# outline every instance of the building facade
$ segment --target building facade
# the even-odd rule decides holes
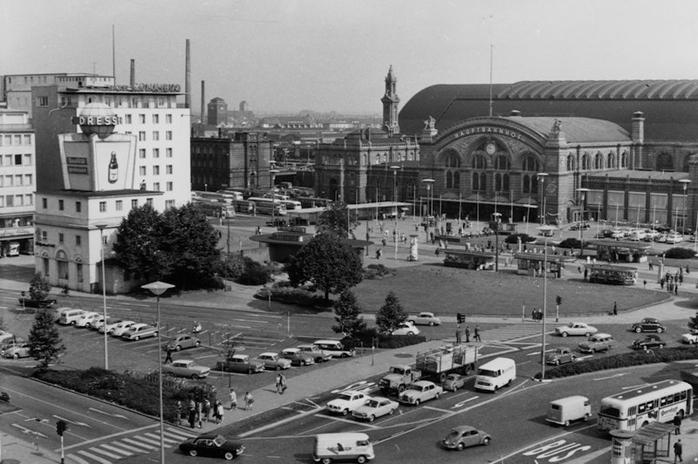
[[[211,100],[207,105],[207,125],[218,127],[216,126],[227,124],[228,105],[222,98],[216,97]]]

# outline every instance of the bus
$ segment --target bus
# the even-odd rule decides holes
[[[651,422],[669,423],[677,414],[682,417],[692,414],[693,394],[691,385],[685,382],[677,380],[665,380],[662,381],[627,390],[602,399],[598,416],[598,430],[603,431],[609,431],[615,429],[633,431]]]
[[[637,280],[637,269],[631,267],[606,264],[592,264],[584,266],[588,271],[588,278],[590,283],[598,283],[614,285],[634,285]]]
[[[286,215],[287,211],[285,206],[281,200],[261,197],[250,197],[248,200],[256,214],[277,215]]]
[[[300,201],[296,200],[288,199],[290,200],[283,200],[281,201],[284,206],[285,206],[286,210],[298,210],[302,209],[302,205]]]
[[[235,195],[231,193],[223,192],[194,191],[193,194],[195,199],[210,201],[216,201],[227,204],[232,205],[236,199]]]
[[[230,218],[235,217],[235,209],[234,205],[232,205],[216,201],[200,200],[196,200],[192,203],[207,216],[213,217],[217,217]]]

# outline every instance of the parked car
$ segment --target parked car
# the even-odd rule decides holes
[[[417,335],[421,332],[415,325],[410,322],[406,322],[400,323],[398,327],[390,333],[392,335]]]
[[[666,235],[665,243],[670,244],[674,244],[679,243],[683,241],[683,237],[681,234],[677,233],[671,233]]]
[[[355,356],[355,350],[346,348],[341,341],[337,340],[318,340],[313,343],[325,352],[330,353],[334,357],[340,357],[342,358]]]
[[[305,366],[310,365],[315,363],[313,356],[307,354],[301,351],[297,348],[286,348],[280,353],[283,358],[290,360],[293,366]]]
[[[607,351],[613,347],[614,339],[610,334],[602,333],[597,333],[593,335],[587,340],[583,342],[578,345],[579,350],[584,353],[592,353],[602,351]]]
[[[8,339],[4,341],[0,342],[0,357],[5,357],[5,353],[10,349],[20,344],[26,343],[26,341],[19,337],[16,337]]]
[[[329,353],[322,350],[313,344],[304,344],[297,347],[300,351],[309,355],[313,357],[313,358],[316,363],[328,361],[332,359],[332,355]]]
[[[641,349],[646,350],[654,348],[662,348],[665,346],[665,342],[657,335],[648,335],[641,339],[637,339],[633,341],[632,348],[637,350]]]
[[[0,330],[0,344],[2,343],[9,342],[13,342],[15,339],[15,335],[9,332],[3,331],[5,330]]]
[[[179,359],[164,365],[162,367],[163,374],[164,373],[179,377],[184,377],[198,379],[206,378],[210,372],[210,368],[208,367],[195,364],[193,360],[183,359]]]
[[[464,387],[467,377],[463,375],[455,373],[451,373],[446,376],[446,378],[443,383],[443,390],[449,390],[454,392],[460,388]]]
[[[443,392],[442,387],[437,385],[430,381],[421,380],[411,384],[400,394],[399,399],[400,402],[414,405],[419,405],[419,404],[432,399],[438,399]]]
[[[691,332],[683,334],[680,340],[684,343],[690,344],[694,344],[698,343],[698,331],[691,331]]]
[[[69,309],[65,308],[65,310],[61,312],[59,318],[58,323],[62,325],[76,325],[85,311],[80,309]]]
[[[445,448],[450,449],[462,450],[467,447],[482,445],[488,445],[491,440],[491,436],[487,433],[471,426],[459,426],[453,428],[442,441],[442,444]]]
[[[365,393],[351,390],[347,390],[338,394],[336,398],[328,402],[326,406],[328,410],[333,413],[345,415],[345,416],[352,412],[367,401],[369,397]]]
[[[265,352],[258,355],[257,360],[263,363],[266,369],[275,370],[289,369],[291,366],[291,360],[282,357],[277,353],[269,352]]]
[[[20,344],[16,344],[12,346],[5,350],[3,356],[9,359],[16,359],[24,357],[30,357],[30,347],[28,343],[22,343]]]
[[[60,307],[56,309],[55,310],[55,321],[58,323],[60,320],[62,315],[67,312],[74,310],[74,308],[68,307]]]
[[[94,325],[94,329],[98,331],[99,333],[103,333],[107,330],[106,327],[113,326],[117,324],[117,323],[121,321],[121,319],[114,318],[112,317],[108,317],[107,319],[107,323],[105,324],[103,320],[104,319],[100,319],[98,323]]]
[[[76,327],[86,328],[90,327],[91,323],[101,316],[99,313],[91,311],[84,311],[75,324]]]
[[[377,418],[386,415],[391,415],[398,409],[399,405],[398,403],[389,399],[382,397],[369,397],[365,403],[352,411],[352,416],[357,419],[372,422]]]
[[[109,334],[115,337],[122,337],[127,330],[137,322],[129,320],[125,320],[115,324],[112,328],[108,329],[109,330]]]
[[[99,315],[91,320],[87,322],[86,328],[92,329],[93,330],[98,330],[103,324],[104,326],[104,318],[103,313],[100,313]],[[108,322],[108,317],[107,320]]]
[[[191,335],[187,334],[183,334],[176,337],[166,345],[166,348],[169,348],[170,350],[179,351],[183,349],[199,347],[201,343],[200,339]]]
[[[576,355],[572,353],[571,349],[567,347],[559,347],[550,352],[545,354],[545,358],[546,364],[557,365],[573,362],[576,360]]]
[[[48,298],[39,300],[24,297],[20,297],[18,300],[20,306],[34,308],[49,308],[54,306],[57,302],[57,300]]]
[[[424,325],[433,326],[441,324],[441,320],[432,312],[421,312],[414,316],[408,317],[407,321],[412,323],[414,325]]]
[[[216,370],[228,372],[235,372],[251,374],[264,371],[265,367],[263,363],[257,360],[250,359],[248,355],[236,354],[222,361],[218,361],[216,365]]]
[[[131,326],[123,333],[122,338],[126,340],[130,340],[137,341],[143,338],[154,337],[158,335],[158,330],[156,327],[143,323],[138,323]]]
[[[572,336],[586,336],[588,337],[598,332],[597,328],[582,322],[570,322],[568,325],[555,328],[555,333],[563,337]]]
[[[666,331],[666,327],[656,318],[649,317],[643,319],[639,322],[633,324],[631,328],[632,331],[637,333],[648,332],[654,332],[660,334]]]
[[[179,445],[180,451],[192,457],[200,456],[209,457],[219,457],[228,460],[232,460],[243,453],[245,449],[244,445],[238,442],[226,440],[222,435],[210,434],[204,434],[196,437],[187,439]]]

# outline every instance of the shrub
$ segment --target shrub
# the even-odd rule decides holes
[[[695,257],[695,252],[691,249],[680,247],[674,247],[668,250],[667,250],[665,255],[667,258],[680,259],[690,259]]]
[[[382,278],[383,276],[396,275],[396,270],[388,268],[382,264],[371,264],[363,269],[363,279],[371,279]]]
[[[239,254],[235,254],[231,253],[225,257],[223,261],[221,261],[218,272],[222,277],[236,281],[241,277],[245,269],[245,264],[244,257]]]
[[[525,233],[515,233],[507,236],[504,242],[510,244],[517,244],[520,237],[522,243],[528,243],[536,241],[536,238],[529,235]]]
[[[260,263],[255,261],[248,257],[244,257],[244,268],[243,272],[237,280],[237,282],[243,285],[263,285],[271,280],[271,272],[268,267],[265,266]]]
[[[581,245],[581,243],[579,239],[573,238],[567,238],[559,243],[558,247],[560,248],[575,249],[579,249]]]
[[[264,287],[254,294],[255,298],[263,300],[268,300],[271,292],[271,300],[306,307],[317,307],[330,308],[334,304],[332,300],[326,301],[322,295],[303,288],[296,288],[288,286],[285,284],[278,286],[275,284],[271,287]]]
[[[377,348],[398,348],[425,342],[426,338],[421,335],[391,335],[378,333],[375,327],[366,328],[358,332],[352,337],[347,336],[342,339],[342,343],[349,349],[359,347],[372,347],[375,340]]]

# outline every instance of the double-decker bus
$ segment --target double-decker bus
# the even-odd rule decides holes
[[[633,431],[651,422],[671,422],[676,415],[683,417],[692,414],[693,394],[691,385],[685,382],[677,380],[666,380],[630,389],[602,399],[598,416],[598,428],[602,431],[617,429]]]
[[[256,214],[277,215],[279,216],[288,214],[285,206],[282,200],[262,197],[250,197],[248,200]]]

